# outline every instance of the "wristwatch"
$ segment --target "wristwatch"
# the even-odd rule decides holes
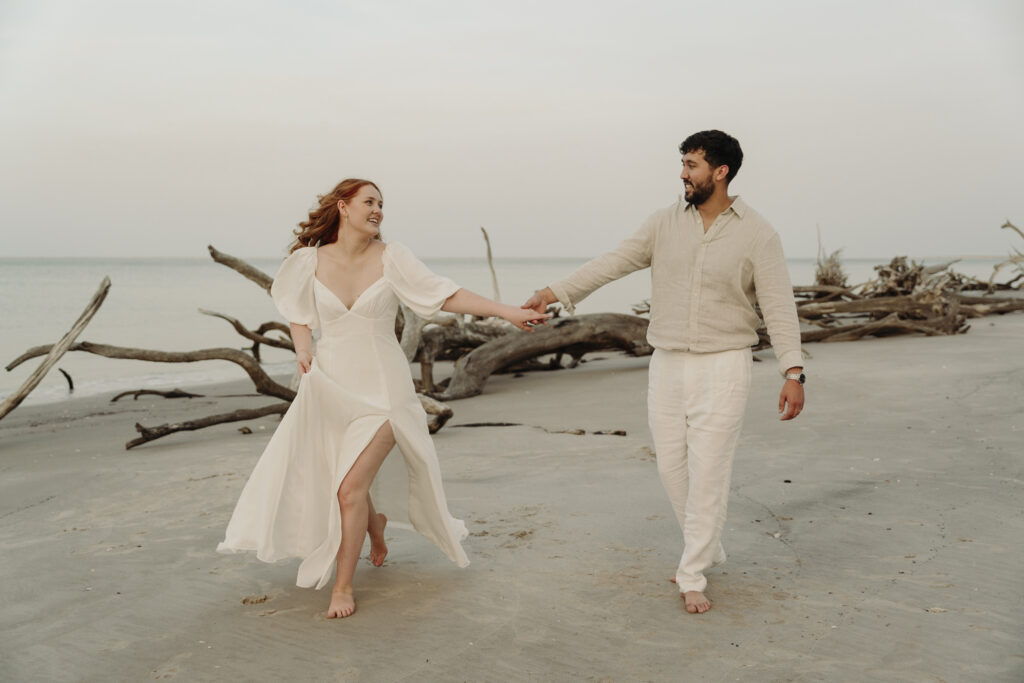
[[[802,386],[805,382],[806,378],[805,374],[801,372],[802,373],[788,373],[784,376],[786,380],[793,380],[799,382]]]

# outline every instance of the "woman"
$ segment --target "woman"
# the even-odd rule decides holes
[[[400,300],[425,319],[441,310],[483,316],[501,316],[523,330],[549,316],[488,300],[430,272],[406,247],[379,239],[384,206],[379,188],[368,180],[350,179],[340,182],[299,225],[293,247],[270,289],[277,308],[289,321],[301,377],[297,395],[247,482],[218,551],[256,550],[258,559],[271,562],[288,557],[302,558],[296,585],[325,587],[334,564],[337,568],[327,618],[347,617],[355,611],[352,577],[367,533],[371,536],[370,562],[380,567],[387,553],[383,532],[388,518],[375,510],[369,490],[388,453],[396,443],[402,453],[408,480],[408,519],[414,529],[436,544],[461,568],[469,564],[460,542],[468,535],[464,523],[449,515],[436,454],[427,429],[425,414],[416,396],[408,363],[394,335],[394,321]],[[385,507],[399,501],[378,499],[383,507],[402,517],[402,508]],[[311,329],[322,329],[314,356]]]

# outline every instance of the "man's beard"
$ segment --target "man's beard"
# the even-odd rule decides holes
[[[709,177],[705,183],[699,185],[691,183],[692,191],[688,196],[684,194],[687,203],[695,206],[699,206],[712,196],[714,192],[714,184]]]

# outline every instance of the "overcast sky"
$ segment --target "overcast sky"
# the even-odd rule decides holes
[[[747,157],[731,188],[774,223],[790,257],[814,256],[819,225],[827,248],[853,257],[1005,255],[1022,240],[1000,226],[1007,218],[1024,228],[1024,4],[1017,0],[931,1],[561,2],[250,0],[0,0],[0,256],[205,256],[205,244],[247,257],[280,255],[316,197],[347,176],[372,178],[385,197],[384,237],[403,241],[424,257],[482,255],[479,225],[488,228],[497,256],[591,256],[615,245],[653,211],[675,201],[680,191],[678,143],[692,131],[718,127],[738,137]]]

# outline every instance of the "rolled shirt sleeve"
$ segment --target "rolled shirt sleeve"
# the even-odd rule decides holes
[[[622,242],[614,249],[586,263],[564,279],[548,286],[569,314],[573,314],[576,305],[601,286],[636,271],[650,266],[653,252],[655,217],[652,216],[631,236]]]

